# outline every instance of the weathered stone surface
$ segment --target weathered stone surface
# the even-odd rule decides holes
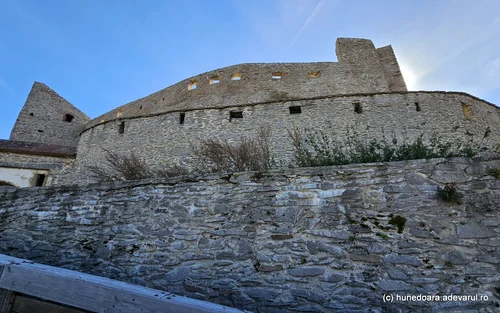
[[[385,291],[391,292],[392,291],[402,291],[409,290],[411,289],[410,285],[406,283],[401,281],[389,280],[382,280],[378,283],[378,287]]]
[[[332,238],[343,239],[348,239],[351,235],[351,233],[347,231],[341,230],[336,231],[320,230],[313,230],[309,233],[319,236],[328,237]]]
[[[274,289],[266,288],[260,288],[254,287],[256,288],[248,288],[245,290],[248,295],[253,298],[255,298],[261,300],[274,301],[281,293],[281,291],[278,291]]]
[[[323,267],[300,267],[296,268],[287,270],[288,274],[299,277],[316,276],[323,274],[325,270]]]
[[[468,239],[485,238],[494,237],[495,233],[491,231],[487,228],[479,225],[477,224],[465,225],[457,224],[456,226],[457,232],[457,236],[462,239]]]
[[[458,186],[464,195],[464,205],[450,205],[437,200],[433,190],[420,187],[442,185],[421,173],[430,176],[436,165],[447,160],[415,161],[389,164],[356,165],[271,172],[251,181],[229,182],[229,174],[189,181],[143,181],[61,188],[19,189],[0,194],[0,253],[31,259],[36,262],[60,266],[145,285],[188,296],[259,312],[285,312],[316,311],[364,312],[369,307],[375,312],[384,312],[382,293],[401,292],[474,294],[497,283],[499,262],[500,189],[490,189],[493,178],[484,174]],[[397,214],[407,218],[403,234],[388,222]],[[462,159],[453,159],[458,172],[471,163]],[[399,302],[401,312],[414,311],[419,307]],[[347,190],[340,195],[322,198],[330,189]],[[481,311],[487,304],[478,302],[471,304],[472,310]],[[284,191],[302,192],[286,194],[288,198],[276,199]],[[398,181],[413,188],[396,187]],[[318,202],[312,206],[309,200]]]
[[[186,266],[181,266],[166,274],[165,278],[169,281],[173,281],[173,282],[187,279],[188,277],[189,279],[190,269],[190,268]]]
[[[405,177],[408,184],[413,185],[419,186],[426,185],[431,185],[429,186],[435,185],[435,182],[429,179],[426,174],[420,173],[408,172]]]
[[[472,179],[463,172],[454,171],[442,170],[435,170],[432,175],[431,178],[433,180],[440,183],[461,183],[466,182],[471,180]]]
[[[447,262],[451,262],[451,264],[456,265],[462,265],[470,263],[467,260],[460,252],[456,251],[452,251],[443,255],[443,260]]]
[[[379,263],[381,258],[377,255],[362,255],[350,254],[349,256],[352,261],[359,261],[371,263]]]
[[[407,275],[402,271],[393,267],[388,267],[387,271],[389,275],[392,279],[401,280],[408,278],[408,275]]]
[[[283,270],[283,266],[280,264],[276,264],[278,265],[261,265],[258,267],[258,271],[261,272],[270,272]]]
[[[383,258],[384,262],[388,263],[397,264],[403,264],[417,266],[422,265],[422,262],[416,257],[412,256],[402,255],[392,253],[388,255],[387,255]]]

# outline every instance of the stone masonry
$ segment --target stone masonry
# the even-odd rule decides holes
[[[302,131],[307,128],[333,133],[336,139],[345,139],[349,131],[356,131],[362,140],[368,140],[374,138],[378,140],[397,138],[399,142],[412,141],[422,134],[427,142],[435,133],[441,141],[466,144],[473,140],[480,142],[492,152],[500,148],[500,134],[494,130],[500,128],[500,110],[493,105],[466,94],[449,92],[399,92],[363,95],[332,96],[239,106],[185,111],[183,124],[179,123],[180,112],[172,112],[150,116],[111,121],[94,126],[84,131],[80,139],[74,173],[59,178],[59,184],[73,181],[88,182],[85,168],[90,165],[103,164],[106,149],[125,155],[132,152],[141,157],[152,167],[160,169],[168,165],[186,162],[192,152],[191,145],[207,139],[236,141],[240,138],[256,136],[259,128],[268,126],[271,130],[270,149],[278,163],[284,167],[293,161],[293,144],[289,133],[296,127]],[[230,112],[241,111],[243,118],[231,119]],[[301,114],[290,114],[289,108],[295,106],[301,109]],[[359,103],[363,112],[359,114],[354,111],[354,103]],[[464,113],[464,106],[471,109],[469,116]],[[124,133],[118,132],[121,122],[124,126]],[[482,140],[488,129],[491,131],[488,137]]]
[[[11,133],[10,140],[14,141],[31,142],[50,144],[73,147],[77,146],[80,133],[84,128],[86,123],[90,120],[87,116],[58,94],[43,83],[35,82],[29,94],[25,104],[18,117]]]
[[[14,189],[0,190],[0,253],[156,288],[182,295],[259,312],[498,312],[500,304],[500,181],[489,175],[491,169],[500,169],[500,159],[488,161],[454,158],[299,169],[262,173],[219,174],[202,177],[183,177],[167,180],[150,180],[109,184]],[[421,295],[477,295],[478,299],[466,301],[404,301],[384,302],[383,296]],[[463,204],[449,204],[436,199],[436,190],[448,183],[454,183],[463,195]],[[407,220],[402,223],[393,222],[403,217]]]

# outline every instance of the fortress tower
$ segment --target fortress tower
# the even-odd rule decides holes
[[[18,117],[11,133],[10,140],[0,140],[0,186],[29,187],[50,184],[53,177],[56,173],[65,167],[70,167],[76,156],[76,150],[80,133],[90,119],[83,113],[47,86],[39,82],[35,82]]]
[[[90,119],[82,112],[43,83],[35,82],[21,111],[17,119],[10,136],[10,140],[60,145],[64,146],[77,147],[80,132],[84,129],[85,125]]]

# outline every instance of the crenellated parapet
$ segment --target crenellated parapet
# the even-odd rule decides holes
[[[175,111],[190,110],[259,103],[280,100],[289,100],[333,95],[406,91],[406,87],[391,46],[377,49],[369,39],[359,39],[341,38],[337,40],[337,62],[283,63],[251,63],[235,65],[203,73],[186,79],[178,83],[150,95],[117,108],[94,119],[87,125],[87,129],[101,123],[122,118],[129,118],[152,115]]]

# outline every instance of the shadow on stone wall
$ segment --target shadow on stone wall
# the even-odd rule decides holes
[[[125,281],[256,312],[368,312],[368,307],[375,312],[461,312],[468,310],[491,312],[499,306],[500,275],[499,270],[500,181],[489,175],[490,169],[500,167],[500,160],[478,161],[462,158],[453,158],[298,169],[277,172],[228,174],[81,186],[30,188],[0,191],[0,253]],[[484,300],[456,301],[402,301],[395,296],[418,295],[477,295]],[[437,200],[437,188],[453,182],[463,195],[462,205],[450,204]],[[385,302],[382,295],[392,295],[393,302]]]

